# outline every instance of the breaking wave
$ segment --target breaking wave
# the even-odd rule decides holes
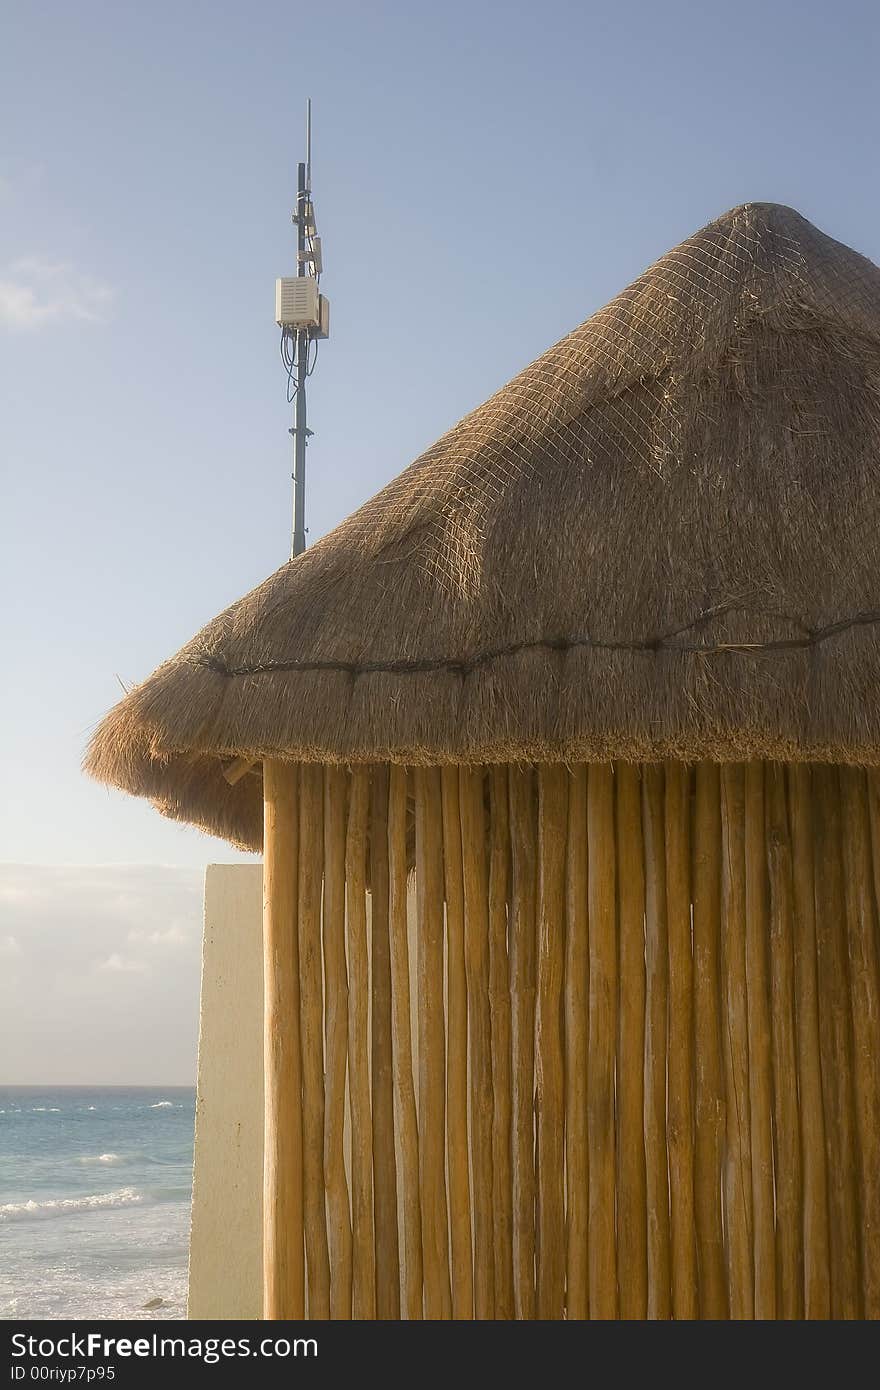
[[[130,1186],[110,1192],[78,1197],[7,1203],[0,1205],[0,1222],[46,1219],[82,1212],[112,1209],[140,1204],[144,1199],[143,1194]]]

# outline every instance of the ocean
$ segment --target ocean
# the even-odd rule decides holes
[[[195,1096],[193,1088],[0,1087],[0,1317],[6,1319],[185,1318],[193,1152]]]

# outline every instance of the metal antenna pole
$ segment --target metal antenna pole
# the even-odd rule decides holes
[[[305,530],[305,488],[307,427],[306,404],[306,384],[309,348],[309,333],[301,328],[296,333],[296,388],[294,402],[294,423],[292,431],[294,442],[294,496],[291,559],[306,549]],[[306,163],[298,163],[298,176],[296,212],[297,238],[297,276],[305,276],[306,229],[307,209],[310,194],[306,182]]]
[[[308,97],[306,112],[306,175],[307,187],[310,193],[311,191],[311,99]]]
[[[286,312],[284,305],[285,286],[290,280],[286,277],[276,281],[276,321],[282,330],[281,347],[282,359],[290,374],[295,369],[294,420],[289,432],[293,439],[293,508],[291,546],[291,559],[304,552],[306,545],[305,509],[306,447],[310,432],[307,427],[306,398],[310,345],[313,334],[317,337],[328,337],[329,303],[323,296],[318,296],[318,320],[306,319],[301,312]],[[314,267],[316,282],[320,275],[320,243],[317,237],[311,194],[311,103],[309,99],[306,114],[306,161],[298,164],[296,208],[293,219],[297,229],[297,278],[305,277],[307,263]],[[253,759],[243,755],[235,758],[224,770],[223,776],[232,787],[254,767]],[[291,360],[290,335],[294,338],[294,356]],[[311,326],[296,327],[304,321]]]

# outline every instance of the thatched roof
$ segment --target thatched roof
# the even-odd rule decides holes
[[[468,416],[360,510],[212,622],[107,716],[91,742],[87,770],[108,782],[154,799],[163,811],[254,847],[261,843],[260,781],[254,774],[229,787],[221,768],[237,754],[306,760],[423,762],[755,757],[880,763],[880,270],[785,207],[752,203],[733,210],[663,257],[635,283]]]

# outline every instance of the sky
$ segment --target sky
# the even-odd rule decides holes
[[[198,868],[158,866],[67,866],[5,865],[0,873],[0,972],[3,978],[0,1035],[0,1082],[16,1084],[193,1084],[197,1040],[202,876]]]
[[[308,519],[313,541],[381,487],[454,422],[627,284],[660,254],[730,207],[747,200],[787,202],[835,237],[880,261],[877,70],[880,57],[880,9],[873,0],[742,0],[741,4],[509,0],[277,3],[6,0],[0,61],[0,581],[4,595],[5,678],[0,687],[0,937],[12,936],[35,1008],[46,973],[64,969],[70,1022],[101,983],[150,999],[148,979],[161,982],[165,948],[127,934],[185,920],[194,952],[173,1068],[151,1081],[189,1080],[194,1063],[200,873],[208,861],[237,859],[228,846],[163,820],[146,805],[85,781],[78,768],[91,729],[110,705],[225,607],[285,561],[290,540],[290,422],[274,321],[274,277],[294,271],[291,213],[306,94],[314,100],[313,185],[333,327],[311,384]],[[74,1053],[35,1037],[6,1080],[47,1079],[61,1064],[88,1081],[101,1060],[84,1034]],[[113,1066],[141,1064],[134,1028]],[[126,874],[137,886],[115,918],[112,904]],[[100,964],[116,957],[150,967],[135,972]],[[46,944],[54,931],[65,944],[54,965]],[[32,948],[43,969],[23,970]]]

